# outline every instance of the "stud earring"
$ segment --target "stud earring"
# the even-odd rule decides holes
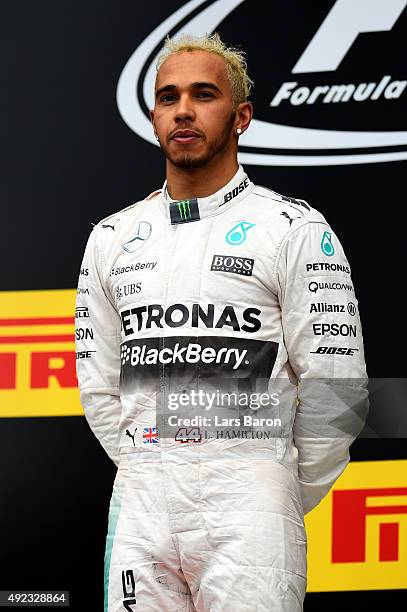
[[[242,131],[242,130],[239,126],[236,130],[236,134],[239,135],[241,135]]]

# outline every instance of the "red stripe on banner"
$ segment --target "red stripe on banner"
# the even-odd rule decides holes
[[[0,337],[0,344],[9,344],[32,343],[62,342],[74,342],[74,335],[70,334],[68,335],[54,335],[42,336],[38,335],[32,336],[6,336]]]
[[[74,316],[70,317],[64,317],[30,318],[4,319],[0,319],[0,326],[40,325],[46,325],[69,324],[74,324]]]
[[[379,559],[381,561],[398,561],[399,523],[382,523],[380,526],[380,536]]]
[[[16,353],[2,353],[0,356],[0,389],[15,389],[16,385]]]
[[[388,506],[367,507],[366,514],[407,514],[407,505],[396,505]]]

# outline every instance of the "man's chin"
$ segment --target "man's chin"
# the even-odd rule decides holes
[[[171,155],[171,156],[167,155],[168,160],[177,168],[189,169],[198,168],[204,166],[209,161],[207,157],[203,156],[199,156],[183,153],[185,154],[175,156]]]

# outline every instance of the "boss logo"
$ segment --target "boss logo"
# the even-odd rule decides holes
[[[238,257],[227,255],[214,255],[212,260],[211,271],[216,271],[229,272],[240,275],[251,276],[253,271],[254,263],[254,259],[248,258]]]

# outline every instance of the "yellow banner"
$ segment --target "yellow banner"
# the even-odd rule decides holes
[[[305,518],[308,537],[308,591],[329,591],[407,589],[407,460],[395,461],[380,461],[352,462],[337,481],[329,495]]]
[[[75,290],[63,290],[0,292],[0,417],[54,416],[81,415],[83,411],[79,401],[75,365],[74,326],[75,305]]]

